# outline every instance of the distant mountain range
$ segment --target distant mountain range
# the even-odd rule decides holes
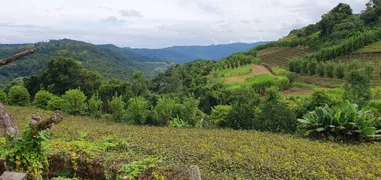
[[[40,42],[33,44],[0,44],[0,59],[5,58],[20,52],[28,48],[34,47],[38,50],[33,54],[11,64],[0,68],[0,82],[9,82],[15,78],[29,76],[37,72],[45,66],[49,60],[59,56],[76,59],[81,62],[86,69],[97,71],[107,78],[116,78],[124,80],[129,79],[134,72],[138,70],[143,72],[146,77],[153,77],[167,69],[174,64],[182,64],[194,60],[200,59],[213,60],[217,60],[239,51],[244,51],[264,42],[248,44],[242,43],[238,43],[223,45],[199,46],[177,46],[159,49],[144,49],[122,48],[110,44],[104,45],[96,45],[79,41],[66,39],[60,40],[51,40],[48,42]]]
[[[178,64],[183,64],[191,61],[200,59],[207,60],[218,60],[222,58],[226,57],[236,52],[246,51],[258,45],[268,43],[266,42],[258,42],[254,43],[237,43],[217,45],[201,46],[175,46],[166,48],[158,49],[145,49],[147,48],[139,49],[134,49],[126,48],[139,53],[154,58],[158,58],[162,60],[166,60]]]

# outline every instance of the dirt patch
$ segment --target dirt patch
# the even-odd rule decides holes
[[[249,74],[246,74],[241,76],[237,76],[233,77],[225,78],[224,83],[227,84],[233,83],[236,82],[243,82],[249,77],[254,76],[260,74],[272,74],[265,66],[253,64],[252,66],[251,64],[252,70]]]

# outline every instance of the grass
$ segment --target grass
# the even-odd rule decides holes
[[[381,52],[381,41],[380,41],[373,43],[362,48],[354,52],[355,53],[370,53]]]
[[[230,77],[239,76],[243,75],[248,74],[253,71],[251,65],[246,65],[237,68],[231,69],[227,69],[215,71],[212,75],[213,78],[226,78]]]
[[[376,179],[381,177],[381,149],[380,143],[358,144],[343,144],[314,141],[287,135],[257,132],[225,130],[189,129],[162,127],[134,126],[114,123],[101,120],[95,120],[85,117],[65,116],[64,121],[52,128],[53,138],[51,145],[51,155],[67,156],[70,164],[70,157],[73,156],[91,161],[95,158],[106,159],[113,166],[119,166],[125,161],[129,162],[144,159],[148,157],[161,157],[162,161],[161,167],[165,169],[184,169],[193,164],[198,164],[204,179],[338,179]],[[29,107],[22,107],[6,106],[7,110],[13,114],[18,127],[23,127],[29,119],[31,114],[40,110]],[[117,150],[107,150],[102,146],[95,145],[102,141],[106,137],[111,137],[125,141],[129,145],[116,146]],[[51,114],[47,111],[41,111],[42,115]],[[86,152],[93,155],[85,156]],[[178,177],[174,179],[182,179]]]
[[[243,83],[237,83],[239,82],[228,84],[226,84],[228,90],[233,90],[242,86],[249,86],[255,88],[256,90],[260,90],[268,87],[275,86],[279,87],[280,89],[284,89],[285,87],[289,85],[289,81],[286,77],[282,76],[274,76],[270,74],[261,74],[247,78]]]

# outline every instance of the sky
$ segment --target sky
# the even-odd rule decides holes
[[[291,30],[303,27],[309,24],[315,23],[321,19],[321,15],[329,11],[340,2],[350,4],[354,12],[358,13],[365,8],[366,0],[321,0],[317,1],[305,0],[0,0],[0,44],[30,43],[67,38],[98,44],[114,44],[121,47],[150,48],[159,48],[177,45],[199,45],[222,44],[241,42],[273,41],[287,35]]]

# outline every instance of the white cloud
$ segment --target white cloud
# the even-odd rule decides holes
[[[17,43],[44,41],[51,39],[66,38],[71,38],[98,44],[111,43],[121,46],[140,47],[162,47],[176,45],[207,44],[237,42],[239,41],[250,42],[264,40],[275,40],[287,35],[290,30],[301,27],[319,20],[322,14],[327,12],[341,2],[350,4],[356,13],[365,8],[366,0],[322,0],[318,1],[300,0],[271,0],[263,1],[241,0],[126,0],[95,0],[89,1],[67,0],[14,0],[12,1],[4,1],[0,7],[0,42]]]

